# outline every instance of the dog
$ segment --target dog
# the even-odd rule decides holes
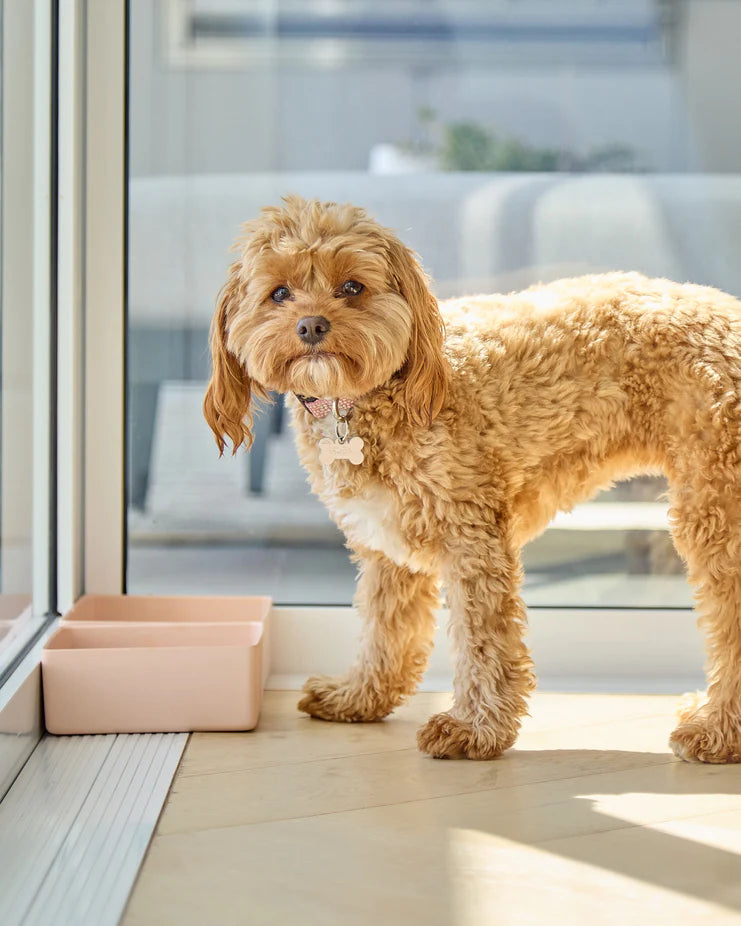
[[[567,279],[515,293],[457,298],[438,304],[416,254],[360,208],[290,196],[245,225],[210,330],[213,369],[203,406],[220,451],[251,444],[251,403],[271,391],[288,394],[299,455],[311,485],[343,532],[360,569],[356,601],[365,625],[359,660],[343,677],[312,677],[305,683],[300,711],[333,721],[377,721],[414,692],[429,660],[441,581],[447,592],[456,662],[453,707],[430,718],[417,734],[418,748],[434,757],[494,759],[515,742],[534,682],[533,662],[525,643],[526,611],[520,595],[522,546],[542,532],[558,510],[569,509],[620,479],[659,472],[668,477],[673,542],[686,565],[708,646],[707,691],[685,702],[669,744],[682,759],[716,763],[741,761],[741,302],[715,289],[623,272]]]

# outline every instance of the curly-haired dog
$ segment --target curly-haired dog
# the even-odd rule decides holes
[[[250,399],[270,389],[290,394],[298,449],[312,486],[344,533],[361,566],[357,602],[366,626],[358,663],[342,678],[309,678],[299,709],[326,720],[371,721],[384,717],[415,690],[429,658],[439,580],[446,585],[456,657],[453,708],[430,719],[418,733],[419,748],[437,757],[494,758],[514,743],[534,683],[533,666],[523,638],[527,616],[520,595],[520,547],[544,530],[558,509],[568,509],[620,478],[663,471],[669,479],[673,538],[687,566],[708,644],[708,688],[705,697],[686,706],[670,742],[680,757],[711,762],[741,761],[741,302],[714,289],[618,273],[564,280],[510,295],[480,295],[437,303],[414,253],[357,207],[290,198],[246,225],[212,327],[213,373],[203,409],[220,447],[250,443]]]

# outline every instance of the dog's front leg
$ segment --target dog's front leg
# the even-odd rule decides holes
[[[453,708],[448,712],[435,715],[418,732],[418,744],[421,750],[439,758],[491,759],[497,757],[514,742],[527,707],[527,696],[534,687],[533,664],[522,638],[526,624],[525,607],[519,595],[521,572],[519,557],[503,537],[488,537],[484,540],[469,536],[452,550],[447,572],[448,599],[451,615],[451,631],[456,654]]]
[[[368,552],[361,560],[361,571],[356,603],[365,623],[360,656],[353,668],[345,675],[338,677],[318,676],[308,679],[303,688],[305,695],[298,705],[299,709],[315,717],[335,721],[372,721],[382,719],[414,692],[426,668],[435,629],[434,611],[438,603],[438,582],[435,576],[412,572],[404,566],[398,566],[381,554]]]

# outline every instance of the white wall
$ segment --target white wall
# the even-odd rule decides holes
[[[741,4],[736,0],[704,0],[686,4],[687,14],[681,39],[682,81],[681,90],[688,121],[693,163],[704,172],[738,172],[741,161],[741,119],[739,115],[739,95],[741,60],[739,45],[741,38]]]

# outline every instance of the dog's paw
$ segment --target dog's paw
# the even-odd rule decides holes
[[[448,712],[433,715],[417,733],[417,742],[419,749],[435,758],[465,758],[483,760],[498,758],[514,741],[515,735],[501,734],[493,726],[480,724],[475,725],[458,719]]]
[[[304,696],[297,705],[299,710],[319,719],[343,722],[370,722],[380,720],[389,714],[395,705],[387,701],[371,688],[350,677],[315,676],[308,679],[302,689]]]
[[[670,735],[669,745],[675,755],[684,760],[715,764],[734,763],[741,763],[741,732],[737,724],[722,721],[700,710],[694,716],[686,716]]]
[[[677,723],[681,724],[694,718],[698,712],[707,702],[707,692],[702,690],[685,693],[680,699],[678,703],[676,713]]]

